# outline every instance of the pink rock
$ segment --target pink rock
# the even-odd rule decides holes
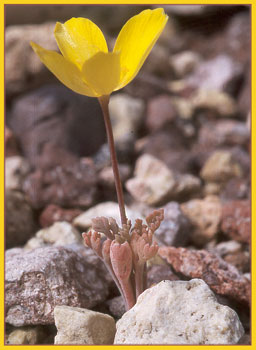
[[[79,209],[65,209],[53,204],[50,204],[44,209],[39,218],[40,223],[42,227],[46,227],[51,226],[54,222],[61,221],[72,222],[74,218],[82,213],[83,212]]]
[[[172,267],[176,273],[180,273],[188,278],[199,278],[204,280],[215,293],[231,298],[243,303],[250,304],[250,281],[245,277],[233,266],[227,263],[216,255],[204,250],[190,250],[185,248],[163,247],[159,247],[159,255],[167,261]]]

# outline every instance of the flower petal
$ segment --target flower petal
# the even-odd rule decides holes
[[[84,62],[94,55],[99,51],[108,52],[108,48],[103,34],[99,28],[93,22],[88,19],[84,18],[72,18],[63,24],[58,22],[56,24],[54,33],[58,45],[60,50],[64,57],[76,64],[81,68]]]
[[[164,28],[168,18],[163,9],[159,8],[154,10],[145,10],[128,20],[121,30],[115,43],[114,52],[120,51],[120,63],[122,71],[121,70],[120,84],[117,89],[119,89],[128,84],[136,75],[140,69],[151,50]]]
[[[109,95],[116,88],[119,83],[120,79],[120,52],[109,53],[99,52],[83,64],[82,73],[84,78],[88,83],[100,96],[105,95]]]
[[[54,51],[47,50],[36,44],[32,42],[30,44],[35,52],[50,71],[66,86],[72,90],[80,94],[92,97],[97,97],[97,95],[90,87],[85,84],[83,80],[81,71],[77,67],[77,66],[67,60],[60,54]]]

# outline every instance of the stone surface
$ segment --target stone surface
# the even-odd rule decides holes
[[[169,268],[171,267],[165,264],[153,264],[148,268],[147,277],[147,284],[148,288],[151,287],[164,280],[168,280],[172,281],[179,280],[179,277]]]
[[[78,161],[54,166],[50,169],[44,170],[37,169],[28,176],[24,184],[24,189],[32,206],[37,209],[45,207],[46,205],[53,204],[70,208],[78,207],[85,208],[93,205],[96,200],[97,192],[97,182],[96,169],[93,162],[90,158],[81,158]]]
[[[158,96],[153,98],[149,100],[147,107],[147,113],[145,122],[146,126],[150,132],[160,129],[169,123],[173,123],[176,117],[177,117],[177,113],[173,104],[172,101],[171,97],[168,95],[160,95]]]
[[[239,200],[235,201],[230,201],[223,204],[222,209],[221,228],[223,232],[233,239],[243,243],[250,243],[251,239],[251,202],[248,200]]]
[[[12,157],[7,157],[5,160],[5,187],[6,189],[15,190],[22,190],[23,182],[26,176],[29,172],[30,168],[29,164],[26,159],[20,156],[10,156]]]
[[[50,84],[34,90],[15,99],[11,111],[10,116],[7,120],[7,125],[12,129],[19,141],[24,155],[27,157],[31,164],[35,165],[40,161],[40,157],[44,150],[45,145],[50,142],[61,149],[68,151],[79,157],[93,155],[105,141],[106,137],[101,109],[97,100],[77,94],[62,85]],[[47,154],[53,157],[56,150],[47,150]],[[37,56],[33,51],[32,53],[41,65],[41,63]],[[64,160],[59,158],[59,163]],[[36,43],[40,42],[35,38]]]
[[[242,275],[233,265],[227,263],[217,255],[216,255],[205,250],[190,250],[185,248],[165,247],[159,247],[159,255],[167,261],[171,265],[175,272],[183,275],[187,278],[200,278],[204,280],[215,293],[220,294],[244,304],[250,304],[250,281]]]
[[[4,137],[5,139],[5,156],[8,157],[16,156],[20,155],[20,151],[18,143],[16,138],[12,131],[5,125]],[[8,113],[7,114],[8,116]]]
[[[125,306],[125,304],[122,296],[120,295],[106,301],[106,304],[109,310],[112,316],[118,319],[121,318],[126,311]]]
[[[40,215],[39,220],[41,226],[43,227],[47,227],[53,225],[55,222],[60,221],[72,222],[74,218],[82,213],[83,212],[79,209],[65,209],[53,204],[51,204],[45,208]]]
[[[170,64],[173,68],[177,76],[177,77],[181,78],[194,71],[199,65],[200,64],[201,66],[202,57],[201,59],[200,55],[195,52],[191,51],[182,51],[182,52],[175,54],[170,57]]]
[[[236,178],[231,178],[223,187],[219,197],[225,201],[236,200],[247,199],[251,197],[250,183],[250,179]]]
[[[183,213],[180,206],[177,202],[170,202],[163,207],[164,211],[164,219],[161,223],[160,227],[155,231],[155,237],[159,245],[176,246],[184,246],[188,242],[192,229],[191,224],[187,217]]]
[[[54,316],[55,322],[58,332],[55,338],[55,344],[75,344],[105,345],[109,345],[113,344],[116,328],[114,319],[109,315],[85,309],[75,307],[63,306],[56,306],[54,310]]]
[[[203,199],[194,199],[187,202],[181,204],[181,209],[188,218],[192,224],[192,230],[190,236],[194,244],[198,245],[202,245],[208,242],[214,238],[218,232],[220,223],[221,215],[221,204],[219,198],[216,196],[208,196]]]
[[[53,310],[56,305],[64,305],[87,308],[93,307],[107,298],[108,292],[108,284],[105,276],[108,274],[94,262],[86,259],[86,255],[83,255],[71,248],[65,247],[44,247],[10,256],[6,255],[5,286],[5,294],[6,322],[15,326],[43,324],[49,324],[53,323]]]
[[[6,233],[5,237],[6,241],[6,248],[16,247],[24,244],[35,232],[36,228],[36,224],[33,211],[31,207],[23,193],[16,191],[11,190],[7,190],[5,194],[5,208],[6,212],[5,221],[5,227]]]
[[[119,226],[121,226],[119,207],[117,203],[115,202],[109,202],[111,201],[107,202],[101,203],[89,209],[81,214],[75,218],[73,222],[74,226],[82,230],[86,230],[91,227],[91,219],[97,217],[103,216],[108,217],[112,217],[115,219]],[[126,214],[129,219],[134,223],[137,218],[143,219],[143,215],[139,212],[136,210],[130,210],[129,207],[126,207]]]
[[[31,238],[27,243],[24,248],[29,250],[40,247],[47,246],[45,245],[63,246],[71,244],[82,244],[82,236],[70,223],[66,222],[55,222],[52,226],[40,230],[36,233],[35,237]]]
[[[214,182],[225,182],[233,177],[242,177],[242,170],[238,163],[233,159],[231,152],[225,151],[219,150],[221,151],[216,151],[212,153],[206,162],[201,170],[201,176],[205,181]]]
[[[197,111],[203,110],[208,111],[214,114],[218,117],[235,117],[238,113],[238,108],[235,100],[227,93],[216,90],[199,89],[194,95],[191,100],[194,109]]]
[[[228,307],[218,303],[214,294],[209,288],[205,282],[199,279],[194,279],[190,281],[163,281],[153,287],[148,289],[140,295],[135,306],[127,312],[124,315],[117,323],[117,330],[114,343],[119,344],[197,344],[236,344],[244,333],[243,327],[235,311]]]
[[[29,345],[42,344],[47,336],[46,330],[41,326],[37,326],[35,327],[21,327],[18,329],[14,330],[8,335],[7,340],[7,344],[10,345]]]

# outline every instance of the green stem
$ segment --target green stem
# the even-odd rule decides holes
[[[109,95],[104,95],[98,98],[103,114],[106,129],[111,159],[114,176],[116,190],[120,213],[122,225],[127,224],[127,217],[126,217],[124,201],[123,192],[120,176],[119,172],[117,159],[114,141],[112,128],[109,113],[109,107],[108,109],[109,101]]]

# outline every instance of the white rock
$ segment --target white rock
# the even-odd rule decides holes
[[[117,322],[117,329],[114,344],[236,344],[244,333],[243,327],[235,311],[228,307],[218,303],[214,294],[203,280],[197,279],[193,279],[189,281],[163,281],[142,293],[139,297],[135,306],[124,314],[122,318]]]
[[[136,163],[135,172],[135,178],[129,179],[126,183],[126,187],[132,196],[137,200],[145,203],[149,205],[156,205],[167,198],[169,194],[173,189],[176,185],[176,181],[174,176],[171,170],[161,161],[151,155],[147,154],[143,154],[143,155],[139,157]]]
[[[109,345],[113,344],[116,328],[114,319],[109,315],[85,309],[63,305],[61,306],[56,306],[54,310],[55,325],[56,325],[58,332],[55,338],[55,344],[87,344],[96,345],[94,344],[103,345],[101,344]]]
[[[91,219],[97,217],[104,216],[108,218],[112,217],[113,218],[115,219],[119,226],[121,226],[119,207],[117,203],[115,202],[108,201],[108,202],[101,203],[93,207],[76,217],[73,222],[74,226],[75,226],[83,230],[86,230],[91,227],[92,224]],[[144,219],[142,214],[139,212],[135,210],[131,210],[126,206],[125,206],[127,218],[131,220],[133,224],[137,218]]]
[[[113,132],[115,141],[123,140],[129,138],[136,133],[141,124],[145,108],[144,101],[140,99],[131,97],[126,94],[118,94],[113,96],[110,100],[109,107],[111,120],[113,127]]]
[[[46,332],[42,326],[37,326],[35,327],[20,327],[12,331],[8,336],[7,340],[7,344],[18,345],[28,345],[26,344],[33,345],[38,344],[44,340],[47,337]]]
[[[195,68],[201,61],[201,57],[196,52],[190,51],[183,51],[179,53],[171,56],[170,59],[170,63],[173,68],[178,76],[181,77],[185,76],[187,74],[192,72]]]
[[[39,230],[36,234],[36,236],[30,239],[25,246],[25,249],[33,249],[47,245],[62,246],[71,244],[75,243],[82,244],[82,236],[70,223],[62,221],[64,222],[56,222],[49,227]]]
[[[22,190],[23,181],[25,177],[28,173],[30,169],[30,167],[26,159],[22,157],[18,156],[10,156],[12,157],[7,157],[5,161],[5,185],[6,189],[18,190]]]

